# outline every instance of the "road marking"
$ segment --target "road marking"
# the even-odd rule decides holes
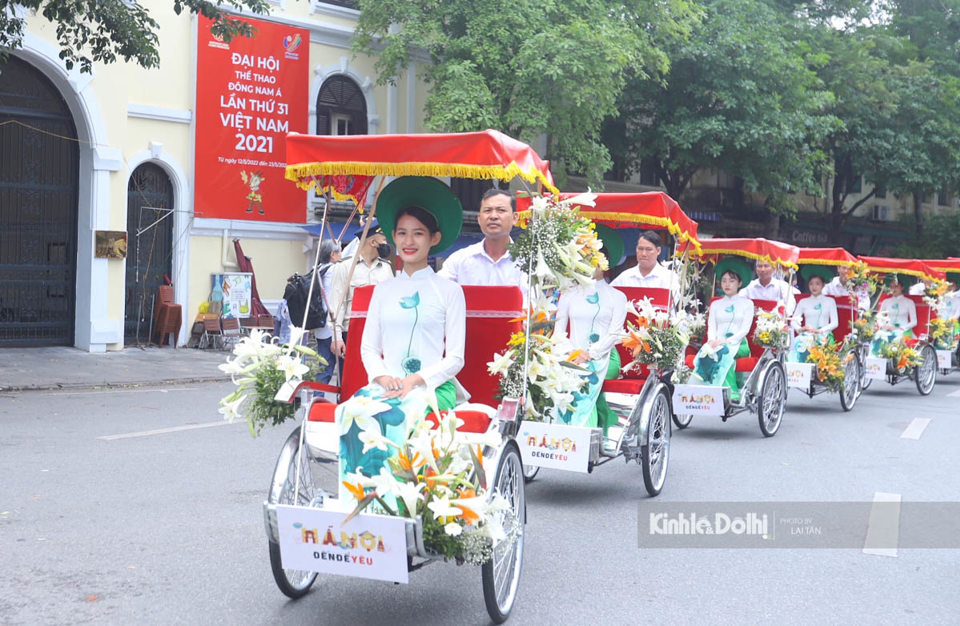
[[[183,431],[230,425],[234,422],[222,421],[208,423],[180,426],[129,433],[97,437],[101,440],[110,441],[124,439],[144,437]]]
[[[862,552],[865,554],[894,557],[898,556],[897,550],[899,535],[899,524],[901,495],[876,491],[869,516],[867,532]]]
[[[948,394],[947,393],[947,397],[960,397],[960,390],[952,392]]]
[[[925,429],[932,420],[929,418],[914,418],[900,436],[903,439],[908,439],[919,440]]]

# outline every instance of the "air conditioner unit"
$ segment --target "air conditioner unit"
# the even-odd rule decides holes
[[[871,219],[874,221],[890,221],[890,208],[887,206],[881,205],[873,205]]]

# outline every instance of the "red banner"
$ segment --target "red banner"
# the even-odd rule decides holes
[[[309,34],[307,30],[254,19],[248,20],[257,31],[253,38],[237,37],[227,44],[211,34],[211,20],[200,16],[198,32],[194,212],[197,217],[290,222],[301,223],[305,221],[306,194],[284,178],[286,163],[285,135],[289,132],[306,132],[308,119],[309,57]]]

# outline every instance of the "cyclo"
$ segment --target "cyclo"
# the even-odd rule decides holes
[[[680,364],[664,362],[650,366],[644,365],[625,372],[615,379],[603,381],[601,389],[611,410],[616,414],[618,421],[608,434],[609,447],[604,447],[603,429],[578,427],[559,423],[524,423],[518,438],[525,465],[525,475],[528,481],[533,479],[541,467],[590,473],[596,467],[618,458],[637,462],[641,467],[645,489],[651,497],[660,494],[665,481],[669,459],[673,384],[670,377]],[[661,192],[643,193],[600,193],[593,196],[593,205],[579,206],[580,215],[593,221],[609,247],[620,246],[609,263],[614,266],[622,255],[623,241],[616,230],[641,228],[666,230],[684,249],[695,250],[699,243],[696,236],[697,224],[686,215],[672,198]],[[675,323],[681,304],[670,289],[627,287],[614,287],[625,294],[629,301],[649,300],[656,309],[669,312]],[[538,454],[544,441],[567,441],[589,454],[567,455],[559,460],[553,455]],[[621,342],[616,345],[622,364],[630,363],[635,357]],[[528,198],[520,197],[518,207],[523,217],[530,203]],[[630,312],[625,321],[625,334],[638,317]],[[681,274],[677,281],[678,293],[693,285],[681,283],[686,274]],[[560,198],[570,198],[576,194],[563,193]]]
[[[432,546],[424,531],[425,511],[413,518],[359,512],[339,503],[337,496],[342,479],[340,433],[335,420],[336,403],[314,397],[316,390],[334,394],[344,401],[368,381],[360,355],[360,344],[373,286],[355,290],[340,387],[304,382],[286,394],[286,401],[299,402],[301,423],[283,444],[263,509],[272,571],[279,589],[293,599],[307,594],[319,572],[408,583],[408,573],[445,556]],[[518,399],[493,400],[498,384],[485,370],[496,346],[505,345],[512,333],[521,329],[522,295],[517,287],[463,287],[468,317],[463,368],[457,376],[470,388],[473,402],[453,409],[460,423],[457,434],[470,433],[500,442],[477,450],[471,445],[472,475],[488,505],[496,498],[503,508],[491,518],[504,531],[488,538],[489,555],[481,564],[482,590],[489,615],[495,623],[506,621],[515,603],[522,564],[526,510],[521,458],[515,438],[519,422]],[[341,200],[351,199],[361,208],[375,176],[449,176],[509,180],[517,176],[555,191],[548,167],[529,147],[494,130],[476,133],[369,136],[312,136],[293,134],[287,136],[287,177],[303,188],[326,193],[328,210],[331,195]],[[449,417],[430,415],[436,427],[449,423]],[[413,453],[407,449],[410,472],[417,468]],[[360,556],[363,567],[349,566],[352,556]],[[429,475],[417,488],[430,489]],[[324,536],[306,535],[308,528]],[[375,200],[369,217],[377,214]]]
[[[914,381],[920,395],[929,395],[935,386],[938,366],[936,349],[928,340],[928,327],[931,317],[931,307],[920,295],[902,295],[903,302],[911,301],[915,312],[915,330],[913,339],[902,336],[891,342],[882,341],[878,334],[881,330],[877,326],[885,308],[884,302],[892,297],[890,293],[882,293],[877,300],[877,311],[870,313],[875,316],[872,340],[860,342],[860,352],[863,358],[865,377],[863,388],[867,388],[872,380],[885,380],[892,386],[906,380]],[[868,273],[896,278],[903,275],[926,281],[944,280],[946,276],[944,272],[932,268],[919,260],[866,256],[860,256],[859,260],[865,263]]]
[[[939,284],[936,288],[944,290],[944,293],[938,293],[933,296],[940,306],[934,306],[931,315],[929,339],[936,349],[940,374],[945,375],[960,370],[960,323],[957,316],[960,311],[960,295],[957,291],[957,287],[960,283],[960,258],[950,258],[948,259],[923,259],[922,262],[933,269],[945,272],[948,280],[953,284],[953,290],[947,285]]]
[[[836,363],[793,362],[789,358],[785,363],[788,386],[800,390],[811,398],[828,391],[837,391],[843,411],[851,411],[862,390],[862,358],[858,346],[846,346],[844,342],[849,335],[858,316],[857,297],[824,295],[835,300],[838,326],[833,331],[833,339],[838,349],[827,348],[822,350],[825,359],[836,359]],[[826,281],[827,275],[835,272],[826,268],[851,267],[857,263],[857,258],[842,248],[800,248],[798,262],[800,275],[808,279],[817,274]],[[834,388],[828,383],[830,372],[820,370],[824,368],[835,367],[844,374],[841,382]],[[798,302],[809,297],[809,293],[796,296]]]
[[[762,434],[766,437],[774,436],[781,426],[786,403],[787,386],[784,365],[786,346],[786,330],[783,307],[785,303],[774,300],[757,300],[753,300],[755,313],[768,312],[777,327],[779,339],[763,345],[755,338],[758,318],[756,313],[746,336],[750,351],[749,356],[735,359],[734,367],[738,380],[743,377],[739,399],[734,399],[730,387],[692,384],[679,384],[675,386],[673,397],[676,425],[682,429],[688,427],[694,415],[717,416],[725,422],[734,415],[748,411],[756,414]],[[798,247],[760,238],[715,238],[702,240],[697,256],[705,263],[713,263],[716,269],[721,269],[725,261],[724,256],[766,261],[777,267],[793,272],[800,254]],[[687,353],[686,366],[694,369],[695,355]],[[715,271],[715,280],[719,279],[720,271]],[[741,283],[747,282],[741,274]]]

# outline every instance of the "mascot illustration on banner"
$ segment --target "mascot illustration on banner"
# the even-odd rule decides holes
[[[240,174],[242,181],[249,187],[250,192],[246,197],[249,201],[246,213],[252,213],[255,205],[257,207],[260,215],[265,214],[262,202],[262,197],[260,193],[260,184],[266,180],[262,172],[254,172],[248,173],[242,170]]]

